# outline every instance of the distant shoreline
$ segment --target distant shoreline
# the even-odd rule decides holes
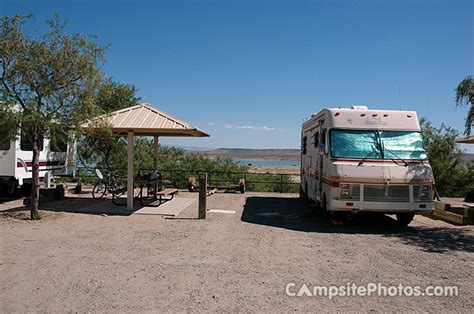
[[[225,157],[230,157],[237,160],[257,160],[280,161],[293,161],[298,164],[300,160],[301,153],[299,149],[251,149],[229,148],[220,148],[215,150],[207,151],[201,151],[189,150],[188,153],[196,153],[205,155],[210,158]]]

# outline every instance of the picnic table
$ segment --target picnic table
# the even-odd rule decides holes
[[[173,200],[174,195],[178,193],[178,188],[172,188],[162,189],[162,179],[152,179],[138,178],[133,181],[140,187],[138,198],[142,206],[149,206],[156,207],[167,201]]]
[[[162,184],[163,182],[161,178],[156,178],[152,179],[144,177],[138,177],[134,179],[134,185],[138,186],[139,190],[138,194],[134,198],[139,200],[141,205],[144,206],[158,207],[164,202],[172,200],[178,192],[178,188],[171,188],[163,189]],[[112,193],[112,201],[114,205],[125,205],[127,204],[118,203],[117,199],[123,192],[121,193]],[[125,191],[127,189],[124,187]]]

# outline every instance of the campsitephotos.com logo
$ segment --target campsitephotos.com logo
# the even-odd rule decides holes
[[[399,296],[412,297],[431,297],[458,296],[459,290],[457,286],[428,286],[424,287],[398,284],[399,285],[384,285],[380,283],[368,283],[365,285],[358,285],[350,282],[345,285],[337,286],[338,285],[314,286],[304,284],[300,285],[290,282],[285,287],[285,292],[287,296],[294,297],[326,297],[331,300],[337,297],[368,297],[372,296],[393,297]]]

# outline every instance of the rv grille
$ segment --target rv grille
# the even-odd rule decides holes
[[[409,202],[409,185],[364,185],[364,201],[381,201],[404,202]]]

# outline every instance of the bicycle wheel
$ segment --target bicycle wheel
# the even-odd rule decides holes
[[[100,182],[97,182],[92,191],[93,200],[94,199],[99,199],[103,198],[107,190],[107,186],[106,185],[103,181],[98,181]]]

